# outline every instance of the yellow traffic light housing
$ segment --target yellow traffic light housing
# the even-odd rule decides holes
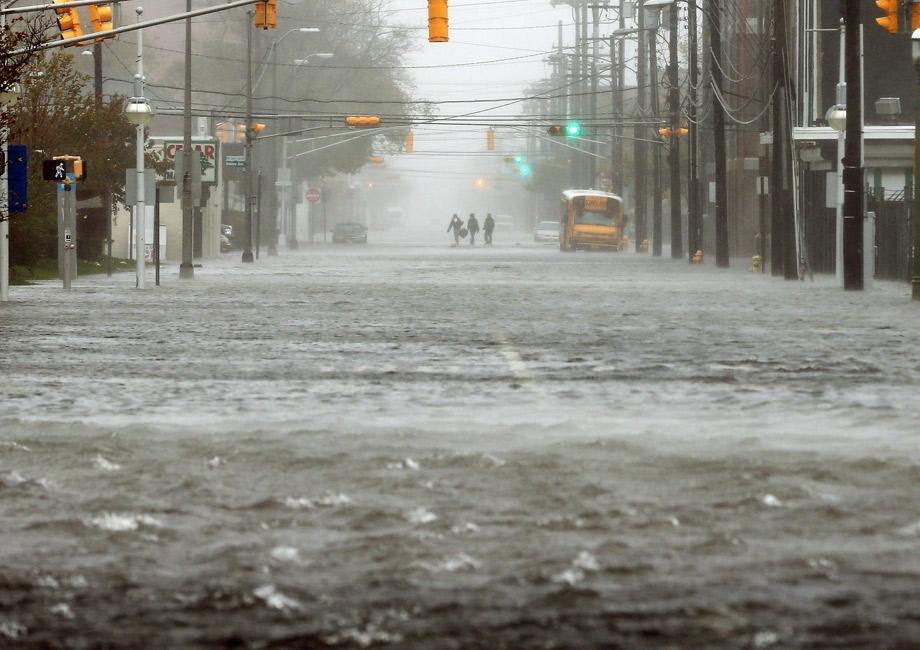
[[[876,18],[876,23],[881,26],[890,33],[898,33],[898,26],[899,0],[876,0],[876,5],[885,12],[885,16],[880,18]]]
[[[562,136],[566,135],[565,127],[560,125],[553,125],[547,128],[547,133],[551,136]]]
[[[98,3],[89,5],[89,13],[94,32],[99,32],[112,30],[114,26],[113,21],[113,11],[110,3]],[[106,37],[96,39],[97,42],[102,42]]]
[[[410,130],[407,134],[405,138],[405,152],[410,154],[414,152],[414,133]]]
[[[448,0],[428,0],[429,22],[429,42],[446,42],[449,40],[448,35]]]
[[[257,135],[258,134],[262,132],[266,127],[266,125],[267,124],[254,122],[253,124],[252,122],[252,129],[253,133]]]
[[[267,30],[276,28],[277,18],[277,0],[263,0],[255,5],[255,27]]]
[[[57,18],[62,38],[65,39],[82,36],[83,32],[80,23],[79,15],[75,7],[56,8]],[[54,4],[61,4],[69,0],[54,0]],[[79,44],[75,43],[70,46],[78,46]]]
[[[672,131],[670,127],[662,127],[657,130],[660,137],[665,139],[669,139],[672,135]],[[676,131],[676,137],[686,137],[689,133],[689,129],[685,127],[678,127]]]
[[[487,151],[494,151],[495,147],[495,133],[494,129],[490,127],[487,132]]]
[[[915,30],[920,29],[920,3],[916,2],[912,2],[910,5],[911,31]]]
[[[347,116],[345,121],[347,126],[354,127],[372,127],[380,125],[380,116]]]

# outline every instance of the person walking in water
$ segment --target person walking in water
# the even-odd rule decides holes
[[[493,241],[492,236],[495,226],[495,222],[490,212],[484,220],[483,228],[484,236],[484,244],[488,246],[492,246]]]
[[[470,215],[467,224],[467,230],[469,231],[470,241],[470,245],[473,246],[475,245],[475,239],[476,235],[480,229],[478,221],[476,218],[474,213],[470,213]]]
[[[459,246],[460,238],[461,237],[460,232],[463,227],[463,223],[456,213],[454,213],[447,230],[449,232],[453,229],[454,242],[453,246],[455,247]]]

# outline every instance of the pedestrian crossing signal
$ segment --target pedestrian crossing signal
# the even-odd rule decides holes
[[[78,157],[68,156],[49,160],[43,160],[42,165],[42,175],[44,180],[60,183],[69,183],[86,180],[87,168],[86,162]]]

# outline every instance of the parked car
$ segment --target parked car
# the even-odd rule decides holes
[[[333,229],[333,235],[332,239],[333,243],[367,243],[367,227],[363,224],[351,222],[337,223]]]
[[[539,222],[536,227],[534,233],[534,241],[541,243],[559,243],[560,223],[554,220],[545,220]]]

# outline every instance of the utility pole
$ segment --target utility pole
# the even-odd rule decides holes
[[[698,52],[697,47],[697,16],[698,6],[692,3],[688,6],[689,56],[689,87],[688,91],[689,99],[689,135],[688,196],[688,261],[692,261],[695,251],[703,249],[702,234],[702,216],[700,207],[699,166],[699,152],[698,148],[699,128],[697,121]]]
[[[783,276],[784,259],[783,250],[783,149],[782,145],[783,121],[782,103],[784,99],[784,87],[783,54],[781,42],[785,34],[784,15],[779,2],[773,4],[773,28],[771,41],[773,76],[771,120],[772,140],[770,190],[771,216],[771,249],[770,256],[771,276]]]
[[[721,11],[720,0],[710,0],[709,5],[711,24],[711,46],[714,65],[710,68],[714,84],[713,103],[715,178],[716,189],[715,218],[716,261],[718,267],[726,269],[729,265],[726,152],[724,112],[722,105],[722,72]]]
[[[144,155],[145,125],[139,122],[136,127],[136,195],[135,240],[136,285],[137,289],[145,289],[145,264],[146,204],[144,174]],[[144,98],[143,51],[143,30],[137,30],[137,71],[135,77],[135,93],[138,98]],[[139,5],[136,9],[138,23],[141,21],[143,9]],[[75,193],[70,201],[75,201]],[[72,190],[68,185],[67,189]]]
[[[913,253],[912,300],[920,302],[920,138],[915,137],[914,146],[913,195],[913,204],[914,212],[912,216],[914,232]],[[916,76],[916,89],[917,97],[920,98],[920,29],[913,31],[911,38],[913,62]],[[915,125],[915,133],[920,134],[920,110],[916,110]]]
[[[646,176],[647,172],[647,144],[643,141],[647,136],[648,129],[640,123],[648,119],[645,100],[648,84],[646,72],[647,60],[647,32],[645,28],[645,10],[638,7],[637,58],[636,116],[637,124],[633,127],[634,141],[635,200],[635,232],[636,236],[635,249],[637,253],[649,251],[642,251],[644,243],[648,241],[647,196]]]
[[[860,0],[846,0],[845,6],[846,44],[846,132],[845,155],[843,160],[844,186],[844,223],[843,227],[844,243],[844,290],[862,290],[864,286],[863,232],[864,212],[864,169],[862,165],[862,87],[860,53],[861,19]],[[786,246],[790,243],[787,224]],[[789,269],[786,269],[786,278],[790,279]],[[794,221],[791,230],[794,238]],[[786,258],[788,264],[789,254]]]
[[[589,144],[589,151],[595,155],[590,155],[588,159],[589,180],[588,187],[593,188],[597,186],[598,134],[597,120],[598,114],[598,78],[597,61],[599,54],[599,8],[598,4],[592,4],[592,52],[590,66],[591,77],[590,114],[592,126],[589,132],[592,134],[592,140]]]
[[[192,22],[190,17],[185,20],[185,77],[183,131],[183,158],[182,227],[182,260],[180,265],[179,274],[180,279],[193,279],[194,275],[193,258],[193,206],[191,180],[192,152],[191,134],[192,130],[191,106],[192,98],[191,88],[192,80],[192,61],[191,57],[192,37]],[[191,0],[186,1],[186,11],[191,12]]]
[[[653,254],[656,258],[662,255],[662,216],[661,175],[661,160],[660,139],[658,135],[656,126],[659,122],[659,94],[658,90],[659,82],[657,63],[656,31],[652,32],[648,48],[650,81],[649,90],[651,101],[651,112],[654,122],[652,130],[655,143],[652,148],[653,164],[653,236]]]
[[[680,126],[680,102],[678,64],[678,8],[675,2],[669,9],[669,75],[670,145],[669,157],[670,171],[671,254],[672,259],[678,259],[683,256],[682,245],[681,187],[680,180],[680,151],[678,130]]]
[[[248,19],[246,27],[247,37],[247,66],[246,73],[247,85],[246,106],[245,139],[245,209],[246,221],[244,242],[245,240],[245,248],[242,255],[242,263],[250,263],[254,261],[252,249],[253,221],[253,181],[252,146],[252,122],[253,102],[252,79],[252,36],[254,11],[251,9],[247,11]]]
[[[612,189],[613,193],[623,197],[623,179],[621,154],[622,150],[622,140],[620,136],[623,107],[622,89],[619,83],[619,60],[617,53],[615,39],[611,36],[609,40],[609,50],[611,63],[610,74],[611,98],[613,118],[616,125],[611,127],[610,170]]]
[[[271,163],[269,171],[269,177],[271,185],[269,189],[269,233],[267,251],[268,256],[274,256],[278,254],[277,249],[278,227],[277,220],[278,208],[277,196],[279,189],[278,181],[289,182],[289,178],[278,179],[278,162],[279,146],[276,138],[272,138]],[[278,112],[277,67],[277,47],[280,39],[272,44],[272,109],[276,131],[281,131],[281,119]],[[286,187],[281,187],[281,192],[286,191]]]
[[[112,260],[112,209],[111,190],[107,187],[104,191],[103,204],[103,209],[106,216],[106,273],[107,277],[111,277],[113,273]],[[101,43],[94,43],[93,50],[94,74],[94,90],[95,106],[98,111],[103,106],[103,67],[102,48]]]

